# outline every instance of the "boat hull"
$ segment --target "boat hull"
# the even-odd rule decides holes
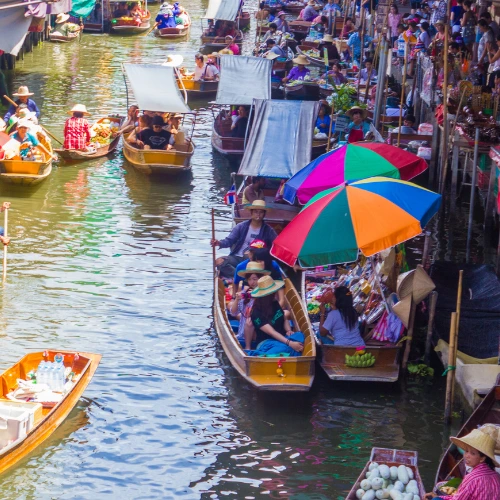
[[[217,92],[219,81],[210,81],[206,82],[200,81],[195,81],[192,79],[183,79],[181,83],[178,79],[178,84],[179,88],[182,92],[185,89],[188,95],[195,99],[200,98],[214,96]],[[182,84],[184,85],[184,89],[183,88]]]
[[[110,33],[118,35],[134,35],[146,32],[150,29],[151,16],[150,15],[142,20],[142,23],[138,26],[134,25],[120,24],[120,19],[112,19],[111,22]]]
[[[171,28],[155,29],[155,36],[165,39],[178,39],[186,37],[189,33],[191,25],[191,20],[189,17],[189,22],[181,28]]]
[[[72,36],[67,36],[52,34],[49,35],[49,42],[56,43],[69,43],[73,42],[77,39],[79,38],[79,33],[77,33]]]
[[[244,152],[244,139],[242,138],[231,137],[230,132],[230,122],[224,118],[221,112],[216,118],[213,127],[211,141],[213,148],[220,153],[220,154],[239,158],[243,156]]]
[[[302,85],[296,85],[292,86],[288,85],[285,85],[285,99],[290,100],[298,100],[315,101],[319,100],[319,84],[304,84]]]

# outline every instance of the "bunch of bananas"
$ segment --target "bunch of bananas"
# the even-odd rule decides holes
[[[375,363],[375,357],[370,353],[363,353],[363,351],[357,351],[352,357],[346,354],[345,358],[345,362],[346,366],[357,368],[365,368],[373,366]]]

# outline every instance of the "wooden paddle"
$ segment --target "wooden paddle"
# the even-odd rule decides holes
[[[8,228],[8,210],[10,206],[10,203],[8,203],[8,207],[5,203],[4,206],[4,238],[7,238]],[[3,281],[4,283],[6,279],[7,269],[7,246],[8,245],[4,244],[3,253]]]
[[[158,26],[159,22],[156,22],[151,29],[146,32],[143,36],[147,36]]]
[[[64,146],[64,143],[60,140],[48,130],[44,127],[41,124],[40,126],[46,133],[60,144]],[[17,108],[18,106],[18,104],[7,96],[7,95],[2,96],[9,102]]]

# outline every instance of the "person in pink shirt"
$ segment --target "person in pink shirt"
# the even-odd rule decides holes
[[[234,42],[234,38],[232,36],[228,35],[225,38],[225,43],[227,44],[226,49],[229,49],[235,55],[240,55],[240,50],[238,45]]]
[[[402,16],[398,11],[397,6],[393,4],[390,8],[390,12],[388,15],[388,25],[392,42],[393,45],[399,35],[398,30],[398,26],[401,22]]]

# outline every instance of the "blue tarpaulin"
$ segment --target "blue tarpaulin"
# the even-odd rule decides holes
[[[79,17],[85,18],[90,15],[96,4],[96,0],[72,0],[72,7],[70,15],[74,17],[81,18]]]

